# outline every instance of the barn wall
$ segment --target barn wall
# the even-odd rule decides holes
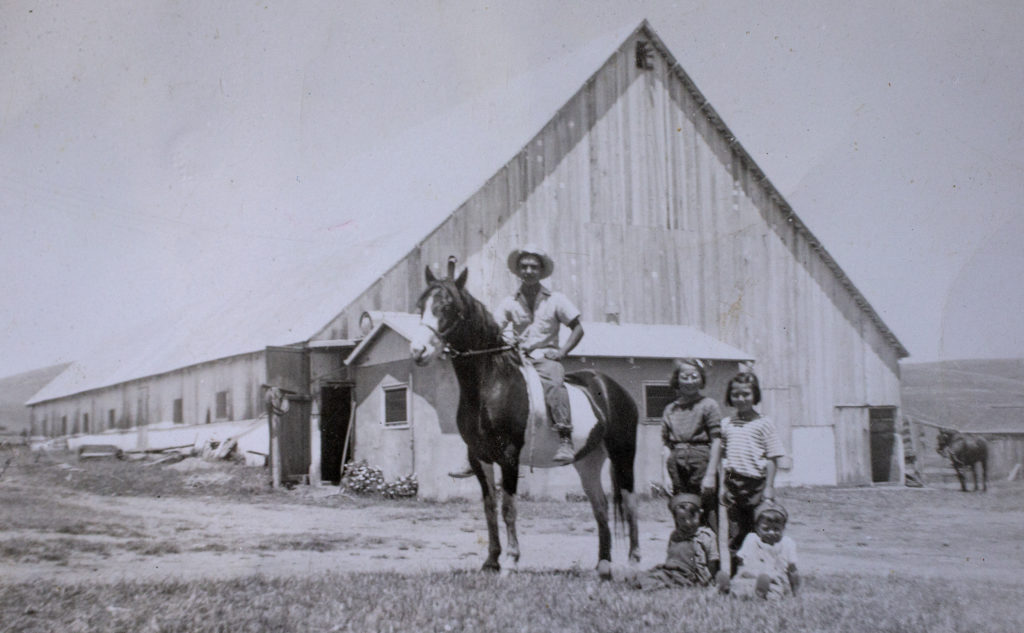
[[[173,421],[174,400],[180,398],[182,402],[182,426],[257,418],[263,411],[260,386],[265,382],[265,365],[263,351],[192,366],[172,372],[37,404],[31,407],[36,424],[32,434],[52,436],[85,434],[85,416],[88,415],[90,434],[112,429],[142,428],[138,438],[138,448],[145,448],[147,444],[145,425]],[[226,416],[217,418],[216,393],[228,391]],[[62,419],[67,416],[67,429],[62,429]],[[109,416],[113,410],[113,424]]]
[[[515,246],[531,240],[548,249],[557,263],[550,285],[567,293],[580,308],[585,320],[603,320],[611,313],[624,322],[688,324],[754,355],[765,392],[764,411],[784,427],[783,441],[792,450],[792,427],[833,425],[835,405],[899,406],[899,348],[862,299],[741,148],[709,119],[706,103],[668,59],[655,55],[653,70],[638,70],[634,60],[634,39],[627,42],[525,148],[428,237],[360,297],[338,319],[347,319],[350,332],[362,310],[410,310],[423,285],[422,270],[428,264],[440,274],[448,254],[455,254],[470,271],[468,289],[490,306],[515,288],[516,279],[505,267],[505,256]],[[853,428],[836,428],[837,439],[856,434]],[[842,442],[842,450],[860,450],[855,443]]]

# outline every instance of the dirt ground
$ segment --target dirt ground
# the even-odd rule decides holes
[[[54,484],[38,473],[12,468],[0,480],[0,582],[17,583],[46,578],[63,582],[209,578],[224,579],[257,573],[277,577],[331,572],[394,571],[405,573],[478,569],[486,553],[487,538],[479,500],[436,504],[419,501],[355,501],[337,487],[300,486],[291,491],[255,496],[210,494],[144,496],[101,494]],[[869,575],[963,576],[1024,585],[1020,572],[1024,558],[1024,485],[1003,483],[984,495],[959,493],[947,484],[923,489],[885,487],[852,489],[792,488],[779,491],[792,516],[788,532],[797,541],[803,574],[846,572]],[[586,503],[525,502],[520,503],[521,570],[592,569],[596,563],[596,531]],[[662,500],[642,501],[640,533],[644,569],[662,562],[671,525]],[[193,488],[223,475],[224,470],[178,467]],[[617,540],[612,548],[616,576],[626,572],[625,541]],[[48,542],[67,551],[66,557],[31,554]],[[75,463],[51,466],[66,469],[71,480]]]

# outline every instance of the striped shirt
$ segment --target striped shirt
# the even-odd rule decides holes
[[[747,422],[725,418],[721,421],[721,433],[725,454],[724,463],[726,470],[748,477],[764,478],[766,474],[766,467],[768,460],[785,456],[785,452],[774,425],[769,418],[763,416]]]

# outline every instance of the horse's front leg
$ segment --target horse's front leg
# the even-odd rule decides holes
[[[507,537],[506,541],[507,549],[506,555],[512,571],[518,571],[520,552],[516,527],[517,515],[516,495],[518,480],[518,466],[514,465],[502,466],[502,514],[506,529]]]
[[[481,486],[485,514],[489,539],[488,556],[482,567],[482,571],[500,571],[499,559],[501,551],[498,528],[496,490],[493,465],[477,461],[472,461],[471,466]]]
[[[961,467],[955,465],[954,468],[961,487],[962,492],[968,492],[966,485],[966,478]]]

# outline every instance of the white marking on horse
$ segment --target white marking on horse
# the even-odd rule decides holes
[[[559,446],[559,437],[548,418],[541,379],[531,363],[525,361],[520,370],[526,382],[529,401],[529,417],[523,447],[520,454],[520,464],[541,468],[552,468],[565,464],[553,462],[553,458]],[[572,384],[567,384],[573,430],[573,443],[578,451],[586,445],[591,444],[590,436],[599,423],[590,399],[583,388]]]

